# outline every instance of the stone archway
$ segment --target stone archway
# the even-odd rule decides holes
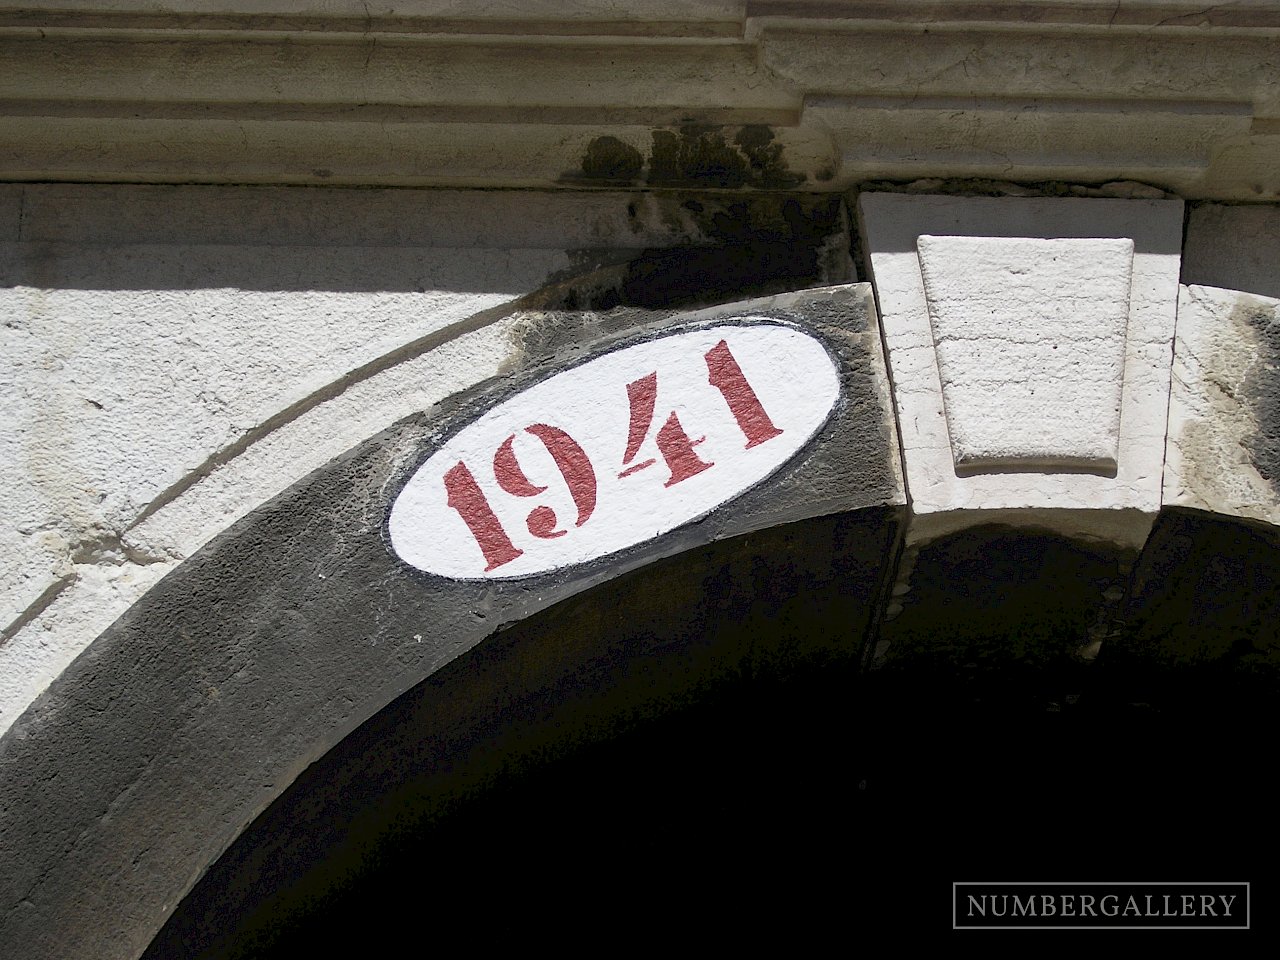
[[[211,540],[88,646],[6,733],[3,756],[11,800],[0,828],[13,855],[6,934],[30,956],[139,956],[188,891],[197,890],[173,932],[256,872],[277,842],[307,848],[320,830],[322,855],[353,822],[370,816],[369,850],[379,844],[377,796],[334,810],[307,778],[361,745],[379,728],[399,737],[395,711],[429,688],[456,714],[441,723],[503,739],[503,707],[514,701],[556,709],[544,691],[573,676],[612,690],[611,665],[626,667],[645,646],[610,660],[605,629],[585,630],[559,661],[540,658],[546,617],[588,592],[600,618],[626,577],[688,576],[661,623],[689,616],[702,599],[768,593],[760,636],[777,641],[776,617],[829,591],[856,622],[832,656],[861,665],[864,651],[876,682],[859,688],[860,731],[898,715],[908,745],[956,777],[954,757],[927,734],[966,717],[997,738],[1007,716],[1078,715],[1098,739],[1113,736],[1118,715],[1135,738],[1169,729],[1143,726],[1141,704],[1182,709],[1181,735],[1211,742],[1257,722],[1234,708],[1262,704],[1274,686],[1275,643],[1267,625],[1274,598],[1268,361],[1275,303],[1230,292],[1184,287],[1176,337],[1172,326],[1177,270],[1162,265],[1156,318],[1130,350],[1132,329],[1112,317],[1108,336],[1143,367],[1146,388],[1178,370],[1172,392],[1147,391],[1140,418],[1097,431],[1115,450],[1080,467],[1070,450],[986,457],[977,479],[940,431],[922,446],[909,436],[919,414],[950,411],[936,345],[888,331],[889,383],[869,285],[822,287],[683,313],[618,305],[638,290],[661,293],[664,275],[685,296],[706,259],[652,251],[508,312],[480,315],[456,339],[430,344],[440,374],[460,355],[442,348],[475,333],[503,340],[506,381],[474,380],[318,468]],[[599,559],[542,570],[521,581],[448,580],[401,564],[382,531],[399,486],[446,442],[526,387],[668,333],[764,323],[805,331],[823,344],[841,385],[829,418],[787,461],[741,485],[724,503]],[[939,780],[904,767],[898,751],[866,752],[871,816],[928,815]],[[629,711],[652,711],[642,682],[634,700],[564,699],[592,740]],[[331,869],[324,855],[304,869],[291,859],[262,901],[238,900],[248,926],[301,891],[290,883]],[[657,657],[678,699],[689,679],[678,643]],[[814,233],[785,272],[818,265],[826,237]],[[781,241],[767,236],[727,249],[769,260]],[[1205,727],[1193,723],[1209,675],[1218,707]],[[733,643],[699,667],[714,679],[734,664]],[[1242,350],[1256,361],[1238,383],[1222,376]],[[1002,753],[984,753],[980,770],[1010,778]],[[1046,790],[1056,779],[1053,752],[1035,756]],[[903,317],[878,264],[885,317]],[[440,786],[444,796],[493,779],[481,765],[475,782]],[[986,793],[976,793],[964,813],[991,816]],[[1224,485],[1209,467],[1244,456]],[[876,807],[886,769],[896,803]],[[812,629],[796,635],[826,650],[832,638]],[[539,726],[508,759],[539,749]],[[1138,247],[1137,254],[1177,260],[1177,250]],[[1163,430],[1170,396],[1174,411],[1167,453]],[[785,580],[816,563],[811,583]],[[1005,711],[993,717],[974,704],[993,700]],[[1162,830],[1183,814],[1162,806]],[[1124,752],[1109,769],[1124,781]],[[291,835],[272,816],[303,826]],[[869,229],[871,263],[882,251]],[[606,298],[584,312],[580,298]]]
[[[880,511],[891,528],[867,649],[864,731],[927,694],[942,705],[1005,689],[1009,715],[1066,716],[1093,702],[1099,739],[1113,736],[1112,714],[1185,705],[1184,738],[1209,728],[1248,749],[1266,726],[1223,721],[1275,695],[1273,533],[1280,520],[1280,408],[1277,404],[1280,121],[1275,4],[1151,0],[988,3],[681,0],[500,3],[241,0],[34,0],[0,13],[6,91],[0,106],[0,383],[7,429],[0,433],[0,493],[11,516],[0,532],[0,955],[136,960],[187,890],[291,783],[408,691],[523,622],[624,577],[821,518]],[[866,321],[824,338],[844,377],[839,410],[774,473],[609,554],[615,562],[541,570],[524,586],[452,585],[397,565],[379,533],[395,486],[437,445],[433,431],[508,395],[495,377],[530,383],[614,340],[719,321],[675,312],[871,279],[876,311],[827,305],[781,326]],[[528,499],[514,529],[560,537],[567,506]],[[1116,768],[1174,832],[1176,806]],[[702,433],[667,433],[692,478]],[[1169,736],[1170,725],[1134,723],[1133,742]],[[965,727],[941,707],[916,729]],[[646,462],[628,442],[609,476]],[[787,312],[798,300],[750,308]]]
[[[849,284],[733,304],[674,317],[624,310],[583,329],[584,316],[541,312],[528,318],[521,368],[373,437],[252,512],[174,571],[81,655],[8,732],[5,759],[13,790],[27,797],[6,811],[5,837],[22,868],[9,878],[28,906],[11,916],[9,931],[36,953],[102,955],[104,926],[111,930],[107,949],[124,956],[142,950],[180,896],[290,782],[388,702],[509,624],[626,573],[720,540],[732,545],[787,522],[863,509],[869,538],[825,524],[817,535],[839,543],[795,560],[797,576],[812,562],[824,589],[849,590],[840,563],[862,565],[858,617],[867,625],[882,594],[901,519],[901,488],[873,311],[867,286]],[[836,389],[818,421],[794,426],[775,405],[776,433],[808,429],[782,463],[769,462],[718,500],[694,507],[695,514],[597,558],[554,564],[513,579],[439,575],[403,560],[387,527],[388,512],[406,482],[482,417],[543,383],[591,368],[578,355],[586,342],[605,360],[689,334],[726,342],[766,327],[812,343]],[[487,727],[506,698],[564,681],[584,661],[603,673],[592,683],[613,683],[608,655],[568,650],[560,664],[534,649],[518,651],[516,669],[500,661],[490,694],[469,687],[481,676],[462,672],[463,695],[441,690],[439,728]],[[675,469],[665,484],[656,469],[646,480],[653,497],[681,480]],[[744,449],[777,439],[751,435],[733,441]],[[626,421],[625,377],[612,385]],[[855,657],[863,642],[860,633],[838,648]],[[731,448],[707,446],[722,469]],[[122,896],[137,907],[125,917],[113,911]],[[503,650],[500,642],[482,644],[481,661]],[[716,397],[714,376],[704,372],[701,389]],[[765,404],[775,404],[755,372],[748,364]],[[751,553],[736,576],[755,577]],[[70,793],[50,789],[58,782],[78,783]],[[588,407],[610,399],[593,391]],[[807,595],[790,589],[793,604]]]

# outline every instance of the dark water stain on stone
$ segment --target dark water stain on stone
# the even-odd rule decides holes
[[[678,135],[665,131],[653,131],[653,159],[649,178],[651,183],[674,183],[709,187],[732,188],[740,187],[748,182],[748,165],[745,157],[726,141],[722,133],[713,131],[702,131],[695,128],[683,128]]]
[[[679,139],[676,134],[670,131],[655,130],[652,134],[652,140],[650,156],[650,171],[648,177],[649,182],[658,182],[675,181],[680,179],[679,146]]]
[[[636,148],[613,136],[603,136],[593,139],[589,144],[581,162],[582,176],[595,180],[632,181],[639,177],[644,165],[644,157]]]
[[[633,181],[642,177],[650,185],[729,189],[748,187],[774,189],[794,187],[804,182],[805,176],[789,171],[782,146],[772,129],[764,125],[748,125],[737,128],[715,128],[699,125],[687,125],[674,129],[656,129],[652,131],[648,164],[639,150],[613,136],[599,136],[590,141],[581,161],[580,172],[561,177],[562,181]]]
[[[748,163],[751,177],[758,186],[781,187],[795,186],[804,181],[804,177],[789,171],[783,155],[783,146],[778,143],[772,130],[765,125],[750,125],[742,128],[734,139]]]
[[[749,197],[718,198],[704,196],[694,199],[667,197],[657,202],[669,204],[690,234],[688,244],[648,249],[624,263],[602,264],[602,269],[565,278],[557,296],[547,298],[538,308],[549,310],[609,310],[624,306],[651,309],[685,308],[850,281],[855,278],[847,262],[848,240],[837,195],[781,196],[763,194]]]
[[[1256,469],[1280,496],[1280,309],[1259,301],[1240,304],[1233,312],[1232,319],[1237,326],[1246,326],[1256,334],[1258,357],[1242,386],[1243,400],[1250,408],[1256,431],[1245,442]]]
[[[749,125],[740,128],[729,142],[724,132],[691,126],[675,131],[653,130],[649,182],[656,185],[672,184],[727,188],[747,186],[766,188],[783,188],[799,185],[805,177],[790,172],[785,161],[782,146],[771,129],[763,125]]]

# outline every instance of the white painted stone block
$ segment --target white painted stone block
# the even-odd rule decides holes
[[[979,198],[870,193],[859,198],[860,221],[880,308],[903,445],[915,538],[927,538],[944,529],[991,521],[1028,523],[1137,546],[1143,541],[1161,501],[1161,477],[1181,245],[1182,201],[1019,197]]]

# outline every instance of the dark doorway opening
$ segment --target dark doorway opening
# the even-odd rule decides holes
[[[1014,674],[995,670],[980,683],[925,671],[865,671],[865,642],[886,587],[873,559],[892,549],[896,522],[888,512],[824,518],[710,546],[637,572],[504,631],[391,705],[310,770],[210,869],[155,941],[146,957],[287,957],[368,951],[371,941],[425,943],[443,924],[479,942],[520,938],[534,944],[608,928],[614,940],[651,942],[692,932],[742,944],[756,938],[888,935],[908,945],[980,936],[1035,949],[1042,934],[952,932],[952,881],[1249,880],[1261,899],[1276,832],[1268,801],[1272,763],[1257,738],[1271,705],[1200,694],[1134,702],[1123,676],[1100,670],[1071,678],[1071,698],[1030,695]],[[450,745],[431,752],[433,704],[450,695],[476,702],[477,714],[452,728]],[[576,666],[548,668],[550,637]],[[493,677],[538,676],[525,687],[493,686]],[[1269,917],[1258,915],[1253,936],[1268,931]]]

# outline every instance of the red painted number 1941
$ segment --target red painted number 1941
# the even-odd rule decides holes
[[[792,457],[826,420],[840,392],[836,368],[823,346],[812,336],[775,322],[755,321],[674,334],[608,353],[554,376],[501,403],[452,438],[416,471],[393,505],[388,527],[393,548],[402,559],[424,571],[459,579],[518,577],[585,562],[658,536],[719,506],[759,482]]]

